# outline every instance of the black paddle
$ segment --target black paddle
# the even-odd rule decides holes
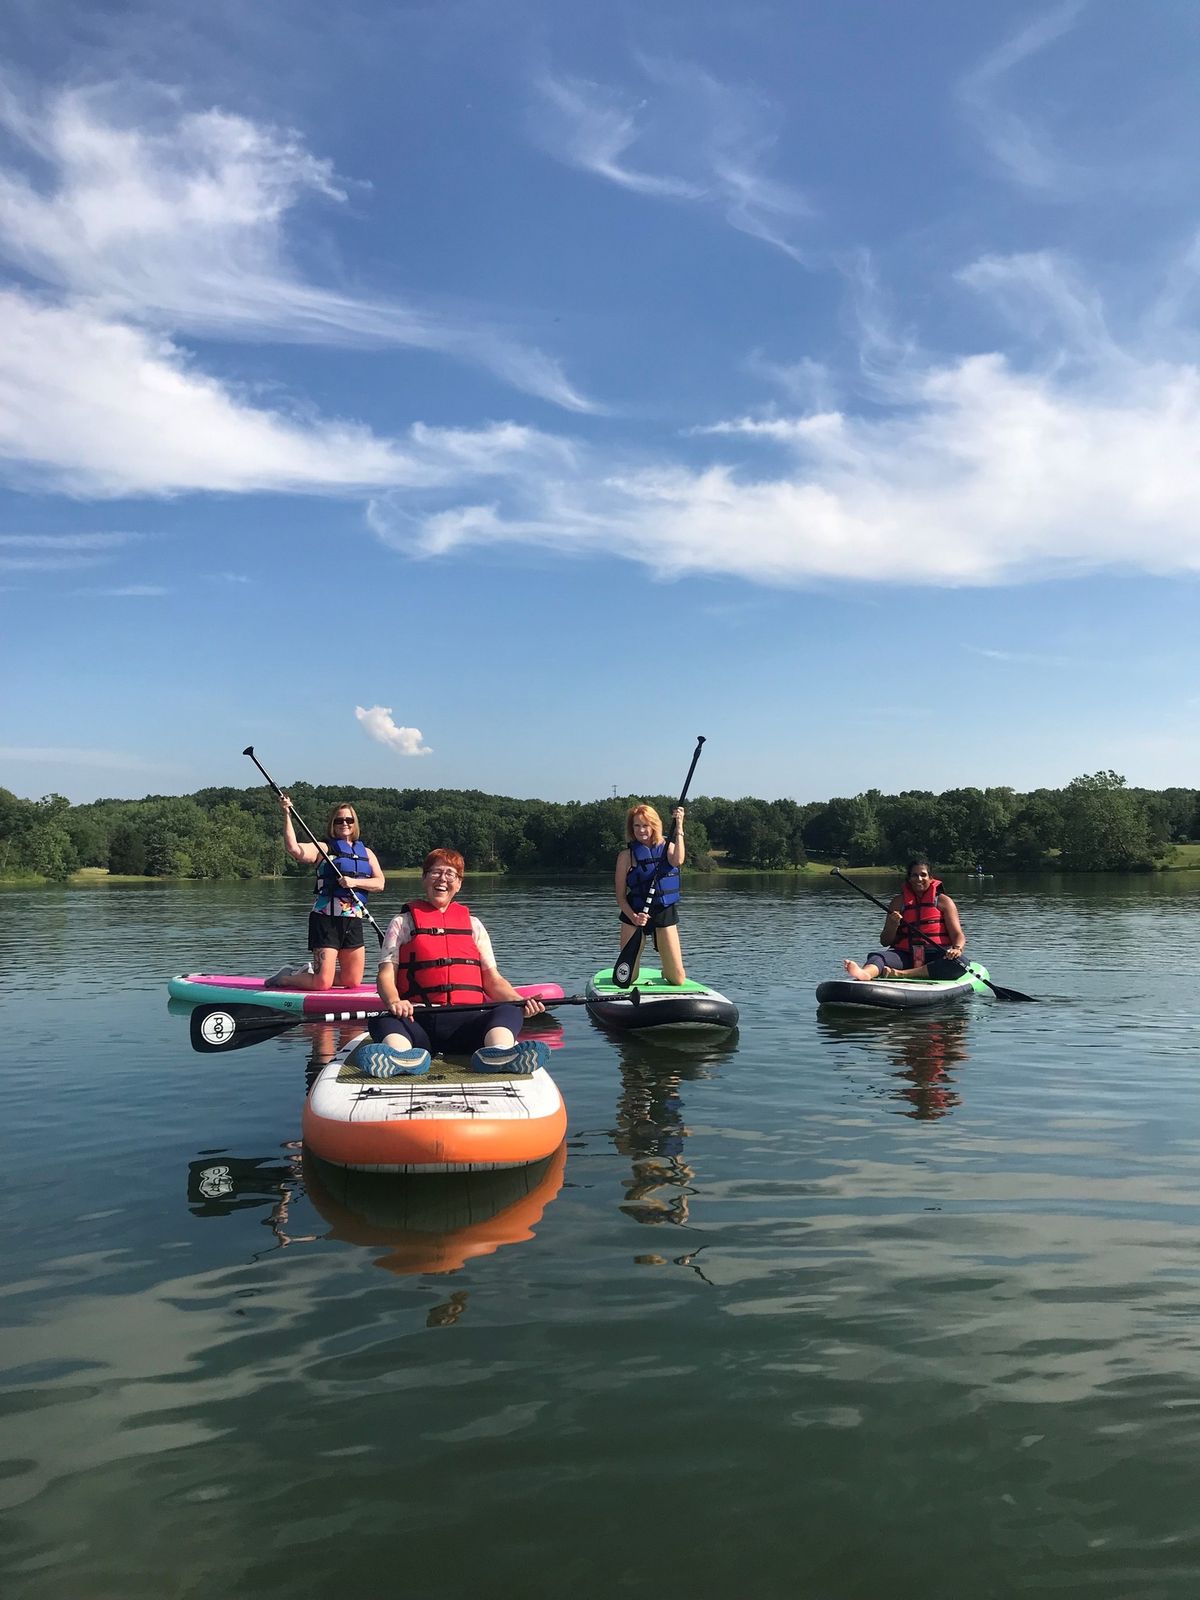
[[[300,1015],[246,1003],[209,1003],[195,1007],[189,1019],[192,1048],[201,1053],[224,1052],[260,1042],[306,1023],[324,1023],[364,1020],[387,1013],[381,1001],[371,1009],[359,1008]],[[413,1007],[416,1012],[481,1012],[514,1002],[494,1001],[450,1007],[426,1005]],[[586,1004],[586,995],[575,995],[542,1001],[546,1008]]]
[[[995,984],[990,979],[974,973],[1001,1001],[1036,1003],[1036,998],[1016,990]],[[835,866],[831,871],[831,875],[852,887],[890,915],[892,908],[845,875]],[[939,967],[949,976],[960,977],[968,971],[967,965],[958,959],[938,956]],[[929,949],[938,948],[930,944]]]
[[[333,867],[333,857],[307,823],[294,805],[290,812],[309,837],[309,841],[320,852],[328,865]],[[254,744],[248,744],[242,754],[248,756],[264,777],[281,800],[284,792],[259,760],[258,755],[254,755]],[[362,907],[363,914],[373,927],[380,944],[384,941],[384,932],[366,907],[366,902],[355,888],[350,888],[350,892]],[[334,873],[339,871],[334,866]]]
[[[632,984],[634,972],[649,923],[644,926],[637,926],[622,948],[611,972],[615,987],[628,988]],[[676,836],[677,825],[673,817],[671,830],[651,882],[642,910],[650,914],[660,879],[667,869],[669,849]],[[698,736],[695,750],[676,808],[684,806],[691,780],[705,741],[705,736]]]

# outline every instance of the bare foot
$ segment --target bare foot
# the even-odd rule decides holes
[[[844,959],[844,969],[851,978],[857,981],[869,981],[868,974],[864,968],[854,961],[850,959]]]

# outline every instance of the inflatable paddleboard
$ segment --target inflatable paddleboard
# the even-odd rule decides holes
[[[301,990],[285,988],[267,989],[263,978],[232,975],[184,973],[169,979],[168,991],[171,998],[195,1004],[216,1003],[258,1004],[271,1009],[295,1015],[349,1020],[378,1014],[383,1008],[375,983],[316,990]],[[551,982],[515,986],[523,996],[546,999],[563,997],[561,985]]]
[[[485,1075],[468,1070],[467,1065],[435,1058],[426,1076],[382,1079],[367,1076],[346,1062],[349,1054],[368,1034],[353,1038],[315,1078],[304,1107],[302,1125],[305,1147],[330,1164],[359,1171],[404,1174],[476,1172],[523,1166],[546,1158],[557,1150],[566,1133],[567,1114],[558,1086],[543,1067],[528,1075]]]
[[[975,962],[969,962],[965,973],[957,978],[940,980],[929,979],[857,981],[848,978],[826,981],[817,986],[816,999],[822,1005],[911,1011],[933,1007],[989,992],[984,980],[990,976],[986,968]]]
[[[594,1020],[605,1028],[646,1034],[661,1032],[707,1034],[726,1032],[737,1026],[739,1015],[736,1005],[715,989],[691,979],[679,986],[666,983],[658,969],[643,968],[634,984],[624,989],[613,984],[611,968],[596,973],[586,984],[587,1010]]]

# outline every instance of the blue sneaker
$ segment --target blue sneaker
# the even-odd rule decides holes
[[[386,1043],[367,1040],[355,1047],[346,1058],[346,1065],[373,1078],[384,1078],[417,1076],[428,1072],[431,1062],[430,1052],[413,1046],[402,1051]]]
[[[480,1047],[471,1057],[470,1068],[473,1072],[500,1075],[530,1075],[538,1069],[547,1065],[550,1055],[549,1045],[539,1040],[524,1040],[507,1047]]]

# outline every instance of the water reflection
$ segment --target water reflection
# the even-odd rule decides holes
[[[454,1272],[470,1260],[495,1253],[500,1248],[530,1240],[546,1209],[561,1191],[566,1163],[566,1143],[553,1155],[534,1165],[493,1172],[427,1175],[414,1179],[335,1168],[305,1151],[302,1171],[310,1202],[330,1228],[326,1237],[361,1247],[385,1247],[373,1264],[396,1275]],[[453,1297],[452,1314],[439,1307],[439,1324],[457,1319],[466,1304],[466,1294]]]
[[[531,1240],[545,1210],[562,1188],[566,1158],[565,1144],[551,1157],[530,1166],[493,1172],[425,1175],[416,1179],[352,1171],[331,1166],[295,1144],[286,1145],[283,1162],[264,1157],[239,1157],[220,1149],[203,1153],[188,1165],[188,1203],[194,1217],[221,1218],[246,1209],[270,1207],[263,1223],[276,1236],[268,1251],[326,1238],[364,1247],[387,1247],[374,1264],[397,1275],[454,1272],[472,1258],[490,1255],[503,1246]],[[328,1233],[291,1233],[291,1206],[305,1196],[328,1227]],[[466,1300],[459,1295],[451,1320],[458,1320]]]
[[[619,1037],[615,1040],[620,1056],[621,1089],[616,1107],[617,1123],[612,1135],[616,1149],[632,1163],[621,1209],[641,1223],[686,1225],[695,1174],[685,1155],[689,1130],[684,1119],[682,1084],[713,1077],[716,1064],[736,1054],[736,1032],[716,1040],[690,1040],[684,1035],[672,1044]]]
[[[855,1056],[885,1054],[894,1066],[887,1091],[903,1102],[903,1114],[918,1120],[938,1120],[962,1104],[955,1069],[969,1061],[970,1014],[961,1009],[917,1016],[844,1012],[822,1007],[818,1019],[818,1028],[825,1037],[856,1046]]]
[[[294,1234],[289,1231],[292,1201],[304,1192],[298,1141],[284,1146],[285,1155],[282,1163],[266,1157],[238,1157],[221,1150],[206,1152],[188,1165],[188,1200],[193,1216],[209,1218],[224,1217],[241,1210],[271,1207],[262,1224],[270,1229],[276,1242],[253,1254],[254,1261],[271,1251],[295,1243],[314,1242],[316,1234]]]

